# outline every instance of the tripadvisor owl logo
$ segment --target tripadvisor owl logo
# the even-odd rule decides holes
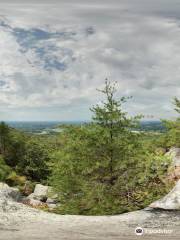
[[[143,231],[144,233],[143,228],[139,227],[138,227],[135,229],[135,234],[138,235],[143,235]]]

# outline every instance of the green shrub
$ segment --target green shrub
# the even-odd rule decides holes
[[[18,174],[14,171],[12,171],[6,179],[7,184],[11,186],[24,186],[26,181],[26,177],[24,176],[16,175]]]
[[[39,182],[47,179],[49,172],[48,164],[49,160],[49,154],[47,146],[37,140],[38,139],[33,138],[26,142],[26,149],[25,153],[23,157],[19,162],[16,168],[19,173],[25,175],[28,179]]]

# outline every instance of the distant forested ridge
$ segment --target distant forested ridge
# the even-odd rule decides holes
[[[58,126],[69,125],[81,125],[91,122],[89,121],[9,121],[11,122],[6,122],[10,127],[30,133],[41,134],[52,134],[57,132],[56,130],[60,127]],[[165,131],[165,127],[161,121],[155,120],[157,121],[140,121],[140,125],[138,129],[138,130],[143,131],[158,131],[160,132]]]
[[[156,120],[157,121],[153,120],[155,121],[141,121],[140,124],[140,128],[138,128],[142,131],[153,131],[162,132],[166,131],[166,128],[162,122],[163,121],[158,120],[160,121]]]

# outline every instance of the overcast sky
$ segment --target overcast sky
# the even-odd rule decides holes
[[[92,116],[88,108],[101,100],[96,88],[102,88],[105,77],[118,82],[118,91],[117,96],[134,96],[126,105],[126,110],[132,115],[141,113],[147,116],[153,115],[154,119],[165,118],[172,118],[176,116],[171,102],[174,96],[180,97],[180,1],[172,0],[110,0],[90,0],[35,1],[30,1],[26,4],[19,0],[1,1],[0,6],[0,120],[88,120]]]

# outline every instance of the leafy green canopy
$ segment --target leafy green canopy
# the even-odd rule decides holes
[[[11,171],[15,171],[17,174],[24,175],[29,179],[36,181],[43,181],[47,179],[49,173],[49,169],[47,163],[50,159],[49,158],[49,152],[48,143],[44,142],[36,136],[27,135],[22,132],[16,130],[11,128],[6,124],[3,121],[0,125],[0,152],[2,160],[0,163],[0,172],[8,172],[4,170],[7,166],[11,167]],[[4,174],[3,176],[8,175]]]

